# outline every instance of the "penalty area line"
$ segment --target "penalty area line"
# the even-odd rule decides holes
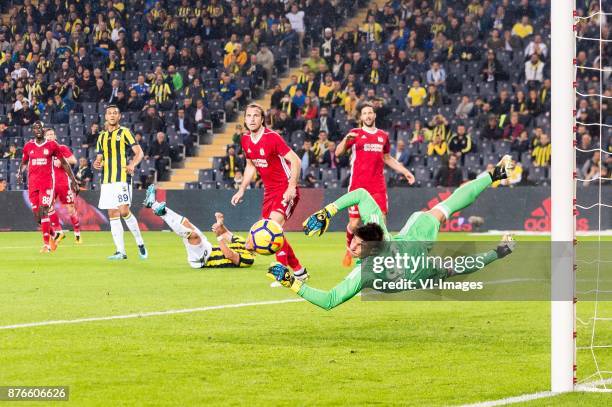
[[[253,302],[233,304],[227,304],[194,308],[160,311],[145,312],[120,315],[82,318],[67,320],[54,320],[34,322],[0,326],[0,330],[7,330],[54,325],[78,324],[82,323],[114,320],[118,320],[140,318],[169,315],[184,314],[211,311],[216,310],[259,306],[301,302],[306,301],[300,297],[296,299],[291,299],[267,301]]]

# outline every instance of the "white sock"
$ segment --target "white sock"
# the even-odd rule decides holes
[[[192,230],[183,225],[182,222],[184,218],[180,215],[168,208],[166,208],[166,213],[163,215],[161,217],[176,234],[183,238],[188,238],[192,231]]]
[[[111,218],[110,223],[112,236],[116,247],[116,251],[125,254],[124,239],[124,235],[123,237],[124,231],[123,226],[120,218]]]
[[[123,218],[126,224],[134,237],[136,242],[139,246],[144,244],[137,220],[134,215],[130,212],[127,217]]]

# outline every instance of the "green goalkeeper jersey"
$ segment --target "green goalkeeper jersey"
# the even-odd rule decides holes
[[[385,242],[413,242],[415,243],[398,244],[403,254],[413,257],[426,256],[437,237],[440,223],[434,216],[424,212],[415,212],[408,220],[406,224],[398,234],[391,237],[385,225],[383,214],[375,201],[365,189],[357,189],[342,196],[332,204],[338,210],[333,213],[354,205],[358,206],[361,220],[364,224],[371,222],[377,223],[383,229]],[[365,287],[371,287],[374,280],[381,277],[389,282],[389,276],[383,276],[370,272],[362,272],[362,263],[359,259],[355,268],[337,285],[328,291],[320,290],[302,283],[297,293],[306,300],[324,309],[329,310],[345,302],[356,295]],[[433,267],[421,267],[414,272],[402,269],[397,277],[414,281],[444,278],[448,275],[446,270]],[[494,250],[484,254],[487,264],[497,258]],[[473,270],[466,270],[465,275]]]

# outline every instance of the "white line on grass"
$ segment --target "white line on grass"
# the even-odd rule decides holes
[[[543,398],[554,397],[563,394],[568,394],[549,391],[535,393],[527,394],[501,399],[462,405],[457,407],[489,407],[500,406],[524,402],[530,401]],[[579,384],[575,386],[575,390],[579,392],[610,392],[610,389],[605,388],[606,385],[612,384],[612,378],[606,379]],[[604,388],[600,387],[604,385]]]
[[[266,305],[271,305],[289,303],[300,302],[305,301],[301,298],[291,299],[267,301],[220,305],[195,308],[159,311],[136,313],[123,315],[119,315],[100,317],[93,317],[68,320],[55,320],[16,324],[12,325],[0,326],[0,330],[6,330],[53,325],[74,324],[102,321],[141,318],[157,316],[192,313],[209,311],[223,309],[239,308]]]
[[[471,404],[466,404],[458,407],[489,407],[500,406],[530,401],[543,398],[553,397],[558,395],[562,393],[556,393],[549,391],[541,392],[517,396],[496,400],[482,402]]]

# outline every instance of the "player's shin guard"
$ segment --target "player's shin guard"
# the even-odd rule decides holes
[[[124,239],[124,231],[123,226],[121,222],[121,218],[110,218],[110,224],[112,236],[116,247],[116,251],[122,254],[125,254]]]
[[[70,216],[71,221],[75,235],[81,234],[80,233],[80,222],[79,218],[77,214],[74,214]]]
[[[49,246],[50,242],[50,233],[51,229],[50,220],[48,216],[46,216],[41,219],[41,229],[43,237],[43,241],[46,246]]]
[[[165,212],[161,217],[170,228],[179,236],[183,238],[188,238],[193,231],[189,228],[182,224],[184,217],[183,217],[170,209],[166,207]]]
[[[127,217],[123,218],[126,224],[134,237],[136,242],[139,246],[144,244],[144,242],[139,227],[138,222],[134,215],[130,212]]]
[[[492,182],[490,174],[487,172],[483,173],[475,179],[463,185],[454,191],[451,196],[439,204],[434,207],[444,213],[447,219],[454,213],[466,208],[474,202],[480,194],[490,186]]]

